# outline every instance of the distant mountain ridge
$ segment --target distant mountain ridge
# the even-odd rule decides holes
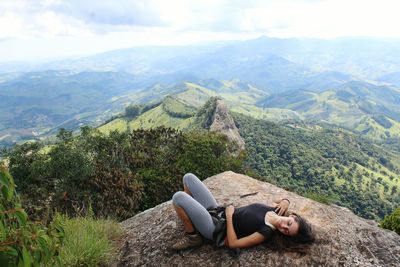
[[[354,80],[348,81],[349,75],[333,72],[318,74],[320,81],[305,88],[277,93],[271,93],[239,79],[230,80],[202,79],[195,82],[185,81],[174,84],[164,83],[152,83],[152,79],[148,80],[139,78],[126,72],[86,72],[76,73],[69,71],[47,71],[43,72],[29,73],[14,77],[0,84],[1,105],[0,126],[0,143],[11,139],[18,140],[18,136],[33,138],[54,133],[59,126],[77,130],[81,124],[98,125],[116,114],[123,112],[124,108],[130,104],[148,104],[160,102],[166,97],[170,96],[188,107],[200,108],[210,97],[220,96],[234,112],[242,113],[257,118],[272,120],[320,120],[348,128],[376,140],[399,136],[400,106],[400,90],[394,87]],[[154,123],[155,119],[166,122],[170,116],[150,112],[141,116],[135,123],[129,122],[133,128],[143,127],[150,122]],[[171,106],[164,103],[164,110]],[[164,112],[161,107],[155,109]]]
[[[400,39],[352,38],[340,38],[328,40],[319,39],[295,38],[284,39],[264,37],[242,41],[230,41],[199,45],[177,46],[155,46],[126,48],[102,53],[86,57],[55,61],[44,64],[30,65],[25,68],[19,62],[13,69],[12,64],[0,63],[0,72],[21,71],[38,71],[51,69],[60,70],[64,69],[78,71],[126,71],[136,75],[149,76],[170,73],[191,72],[196,75],[200,75],[198,79],[209,78],[206,74],[212,70],[221,70],[218,65],[225,64],[226,70],[234,72],[232,67],[240,62],[257,64],[263,61],[281,65],[288,64],[299,70],[302,68],[312,72],[334,71],[349,74],[364,79],[377,79],[386,74],[400,71]],[[213,76],[217,79],[227,79],[238,78],[244,80],[243,77],[233,77]],[[228,74],[221,71],[221,75]],[[240,67],[246,67],[245,63]]]
[[[27,67],[34,72],[13,72],[1,73],[5,66],[11,71],[13,66],[0,64],[0,144],[11,143],[53,133],[60,127],[75,129],[84,124],[98,125],[119,113],[129,104],[158,102],[168,95],[177,95],[186,105],[201,106],[207,97],[219,95],[239,112],[265,119],[320,119],[343,126],[354,128],[360,133],[379,139],[396,136],[397,128],[387,131],[389,125],[399,121],[399,98],[400,40],[345,38],[330,40],[304,39],[282,39],[263,37],[254,40],[221,42],[201,45],[159,47],[155,46],[120,49],[86,57],[62,60]],[[361,127],[356,124],[362,120]],[[340,111],[342,105],[346,110]]]
[[[262,107],[269,107],[290,109],[302,115],[305,119],[317,121],[323,121],[351,129],[359,133],[376,140],[383,140],[390,137],[400,137],[400,90],[391,87],[376,85],[369,83],[358,81],[351,81],[321,92],[316,92],[305,90],[300,90],[271,95],[260,101],[256,104]]]
[[[248,84],[238,81],[201,80],[197,84],[189,82],[181,83],[158,92],[162,92],[179,102],[189,107],[197,108],[204,104],[210,97],[219,96],[226,102],[230,110],[256,118],[274,121],[289,120],[310,120],[316,122],[323,122],[345,128],[365,136],[376,141],[383,141],[389,138],[400,138],[400,90],[392,87],[357,81],[344,82],[337,86],[333,86],[329,89],[317,91],[305,90],[296,90],[275,94],[269,94]],[[162,115],[162,108],[156,108],[161,112],[149,111],[129,123],[133,128],[144,127],[152,127],[160,124],[169,126],[167,114]],[[162,99],[160,95],[154,94],[146,99],[151,102]],[[164,99],[163,108],[172,108],[178,104],[166,104]]]
[[[400,87],[400,72],[390,72],[392,73],[388,73],[379,77],[378,80],[379,81],[391,84],[395,86]]]

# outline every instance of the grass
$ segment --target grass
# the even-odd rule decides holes
[[[218,94],[210,90],[200,86],[196,86],[195,84],[187,83],[186,84],[187,90],[184,91],[178,94],[177,94],[173,96],[186,104],[193,107],[198,108],[204,105],[207,100],[212,96],[217,96]]]
[[[387,168],[384,166],[377,163],[375,163],[376,167],[380,166],[379,167],[379,171],[373,171],[372,169],[366,168],[356,163],[358,169],[362,171],[366,171],[371,174],[375,177],[378,178],[382,178],[382,181],[387,183],[390,187],[395,186],[400,186],[400,182],[396,177],[398,177],[397,174],[391,171]],[[392,180],[388,177],[391,176],[392,176],[396,178]],[[382,174],[380,171],[386,172],[387,175]],[[372,161],[370,164],[374,164]]]
[[[335,178],[335,185],[340,186],[348,182],[356,186],[357,190],[368,190],[368,183],[374,182],[380,178],[382,181],[377,183],[378,190],[380,198],[384,200],[386,196],[390,195],[390,191],[393,186],[397,187],[400,186],[400,181],[397,177],[397,174],[391,171],[384,166],[370,159],[369,165],[370,167],[365,167],[355,162],[355,169],[353,172],[361,173],[362,178],[360,186],[357,185],[356,177],[353,176],[351,180],[349,181],[340,177],[338,172],[333,168],[331,173]],[[350,167],[344,166],[344,172],[346,173],[351,172]],[[389,191],[385,193],[384,188],[384,184],[388,184]],[[390,176],[396,177],[391,181]],[[376,171],[373,170],[372,167],[376,167]],[[366,172],[369,175],[365,175]]]
[[[193,107],[181,102],[177,99],[173,97],[169,96],[165,98],[163,102],[162,107],[167,113],[170,112],[172,116],[174,113],[183,115],[187,117],[194,116],[197,112],[196,108]]]
[[[392,124],[392,126],[388,129],[386,129],[371,118],[370,117],[366,117],[363,121],[358,124],[355,129],[356,131],[361,132],[367,129],[371,129],[367,134],[363,134],[367,137],[373,140],[379,140],[377,141],[383,140],[387,137],[386,136],[385,132],[389,132],[390,136],[393,137],[400,137],[400,123],[396,121],[389,118],[387,118]]]
[[[204,87],[197,84],[192,83],[188,82],[185,82],[186,86],[189,88],[197,89],[198,90],[210,96],[216,96],[219,95],[215,92],[209,89]]]
[[[337,202],[339,200],[339,196],[331,194],[329,195],[317,193],[310,191],[309,191],[304,194],[304,197],[308,198],[321,203],[325,204],[329,204]]]
[[[249,104],[233,103],[227,103],[230,111],[250,116],[254,118],[266,120],[271,121],[277,121],[293,119],[299,119],[300,117],[298,113],[290,110],[277,108],[260,108]]]
[[[187,128],[192,122],[194,118],[189,118],[185,119],[181,118],[176,118],[171,116],[164,111],[161,105],[144,113],[129,123],[129,129],[136,129],[140,128],[147,129],[154,128],[160,126],[164,126],[173,128],[181,130]]]
[[[128,127],[127,121],[121,118],[120,118],[110,121],[110,122],[99,127],[98,128],[99,131],[103,133],[108,134],[112,131],[115,130],[122,132],[126,131]]]
[[[62,266],[96,266],[109,264],[116,259],[117,255],[116,242],[122,235],[122,230],[117,222],[111,220],[99,219],[95,219],[90,216],[80,217],[67,219],[65,225],[65,238],[59,254],[59,261]]]

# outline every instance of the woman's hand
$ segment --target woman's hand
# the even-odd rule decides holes
[[[234,209],[233,205],[228,205],[230,206],[226,207],[225,212],[226,217],[230,217],[233,216],[234,210]]]
[[[288,210],[289,202],[287,199],[282,199],[280,202],[274,205],[276,209],[275,210],[276,213],[280,216],[282,215]]]

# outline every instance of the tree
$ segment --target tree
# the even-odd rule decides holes
[[[140,115],[142,108],[141,106],[137,105],[131,105],[125,108],[125,115],[130,118],[133,118],[139,115]]]
[[[400,208],[396,208],[393,212],[392,214],[386,215],[382,221],[381,220],[380,226],[383,228],[395,231],[396,233],[400,235]]]

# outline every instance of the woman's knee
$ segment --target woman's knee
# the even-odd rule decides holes
[[[184,175],[183,178],[183,184],[187,186],[188,186],[189,183],[190,185],[190,181],[193,181],[198,179],[196,175],[195,177],[195,175],[191,173],[188,173]]]
[[[188,194],[182,191],[179,191],[175,193],[172,198],[172,202],[173,204],[178,206],[182,206],[182,205],[185,201],[186,198],[191,196],[188,195]]]

